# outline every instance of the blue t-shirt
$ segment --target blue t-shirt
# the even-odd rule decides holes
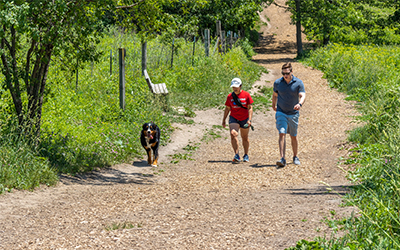
[[[277,107],[277,111],[279,111],[289,115],[297,114],[299,110],[295,110],[294,107],[299,101],[299,93],[301,92],[305,93],[304,85],[302,81],[294,76],[289,84],[285,81],[283,77],[277,79],[274,83],[273,91],[278,93]]]

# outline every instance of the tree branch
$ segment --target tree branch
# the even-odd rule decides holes
[[[5,53],[3,53],[2,52],[1,57],[3,64],[6,78],[11,78],[11,73],[6,56],[5,57]],[[4,46],[6,41],[4,37],[1,41],[0,48],[0,49],[4,50]]]
[[[20,86],[18,76],[17,54],[17,49],[16,51],[17,43],[17,36],[16,31],[14,25],[11,25],[11,48],[10,52],[11,60],[11,69],[13,77],[14,86],[14,90],[15,90],[18,97],[20,97]]]
[[[281,5],[277,4],[275,1],[272,3],[278,7],[286,9],[291,9],[291,7]]]
[[[25,76],[25,85],[28,86],[29,84],[29,75],[30,67],[31,57],[34,50],[36,46],[36,42],[32,39],[31,47],[29,49],[27,53],[26,59]]]
[[[1,55],[1,59],[4,67],[3,68],[3,73],[5,73],[6,81],[5,81],[8,89],[9,89],[18,117],[19,124],[21,125],[23,121],[22,110],[23,112],[22,102],[20,93],[18,80],[13,79],[12,77],[16,78],[14,74],[16,73],[14,68],[14,71],[10,68],[14,63],[11,63],[12,65],[10,65],[4,52]],[[5,38],[1,39],[0,47],[3,51],[5,46],[7,46],[10,52],[12,60],[13,61],[15,57],[15,52],[8,42]],[[12,36],[16,35],[11,32]],[[15,37],[11,39],[15,41]],[[14,80],[15,85],[13,85],[13,80]]]
[[[6,46],[8,50],[11,51],[11,46],[10,44],[4,36],[2,40],[3,45],[3,49],[5,49]],[[4,24],[3,29],[6,34],[6,27]]]
[[[118,6],[115,8],[119,9],[122,9],[131,8],[138,5],[146,0],[140,0],[140,1],[134,4],[126,6]]]

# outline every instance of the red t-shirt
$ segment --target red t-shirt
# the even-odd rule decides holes
[[[230,93],[227,98],[225,105],[231,107],[230,115],[234,118],[240,121],[242,121],[248,118],[249,116],[248,110],[236,105],[232,96],[232,93]],[[252,104],[254,102],[253,101],[249,93],[243,90],[237,96],[242,105],[247,108],[248,104]]]

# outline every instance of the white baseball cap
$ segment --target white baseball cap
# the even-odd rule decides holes
[[[231,83],[231,87],[240,87],[242,84],[242,82],[240,78],[236,78],[232,79]]]

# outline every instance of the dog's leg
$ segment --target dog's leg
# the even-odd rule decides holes
[[[153,167],[157,167],[158,161],[158,141],[154,147],[152,147],[154,155],[154,159],[152,165]]]
[[[154,160],[152,164],[153,167],[157,167],[158,155],[157,158],[154,154]]]
[[[152,155],[151,150],[151,148],[146,148],[147,155],[148,157],[147,161],[150,166],[152,164],[151,157],[151,153]]]

